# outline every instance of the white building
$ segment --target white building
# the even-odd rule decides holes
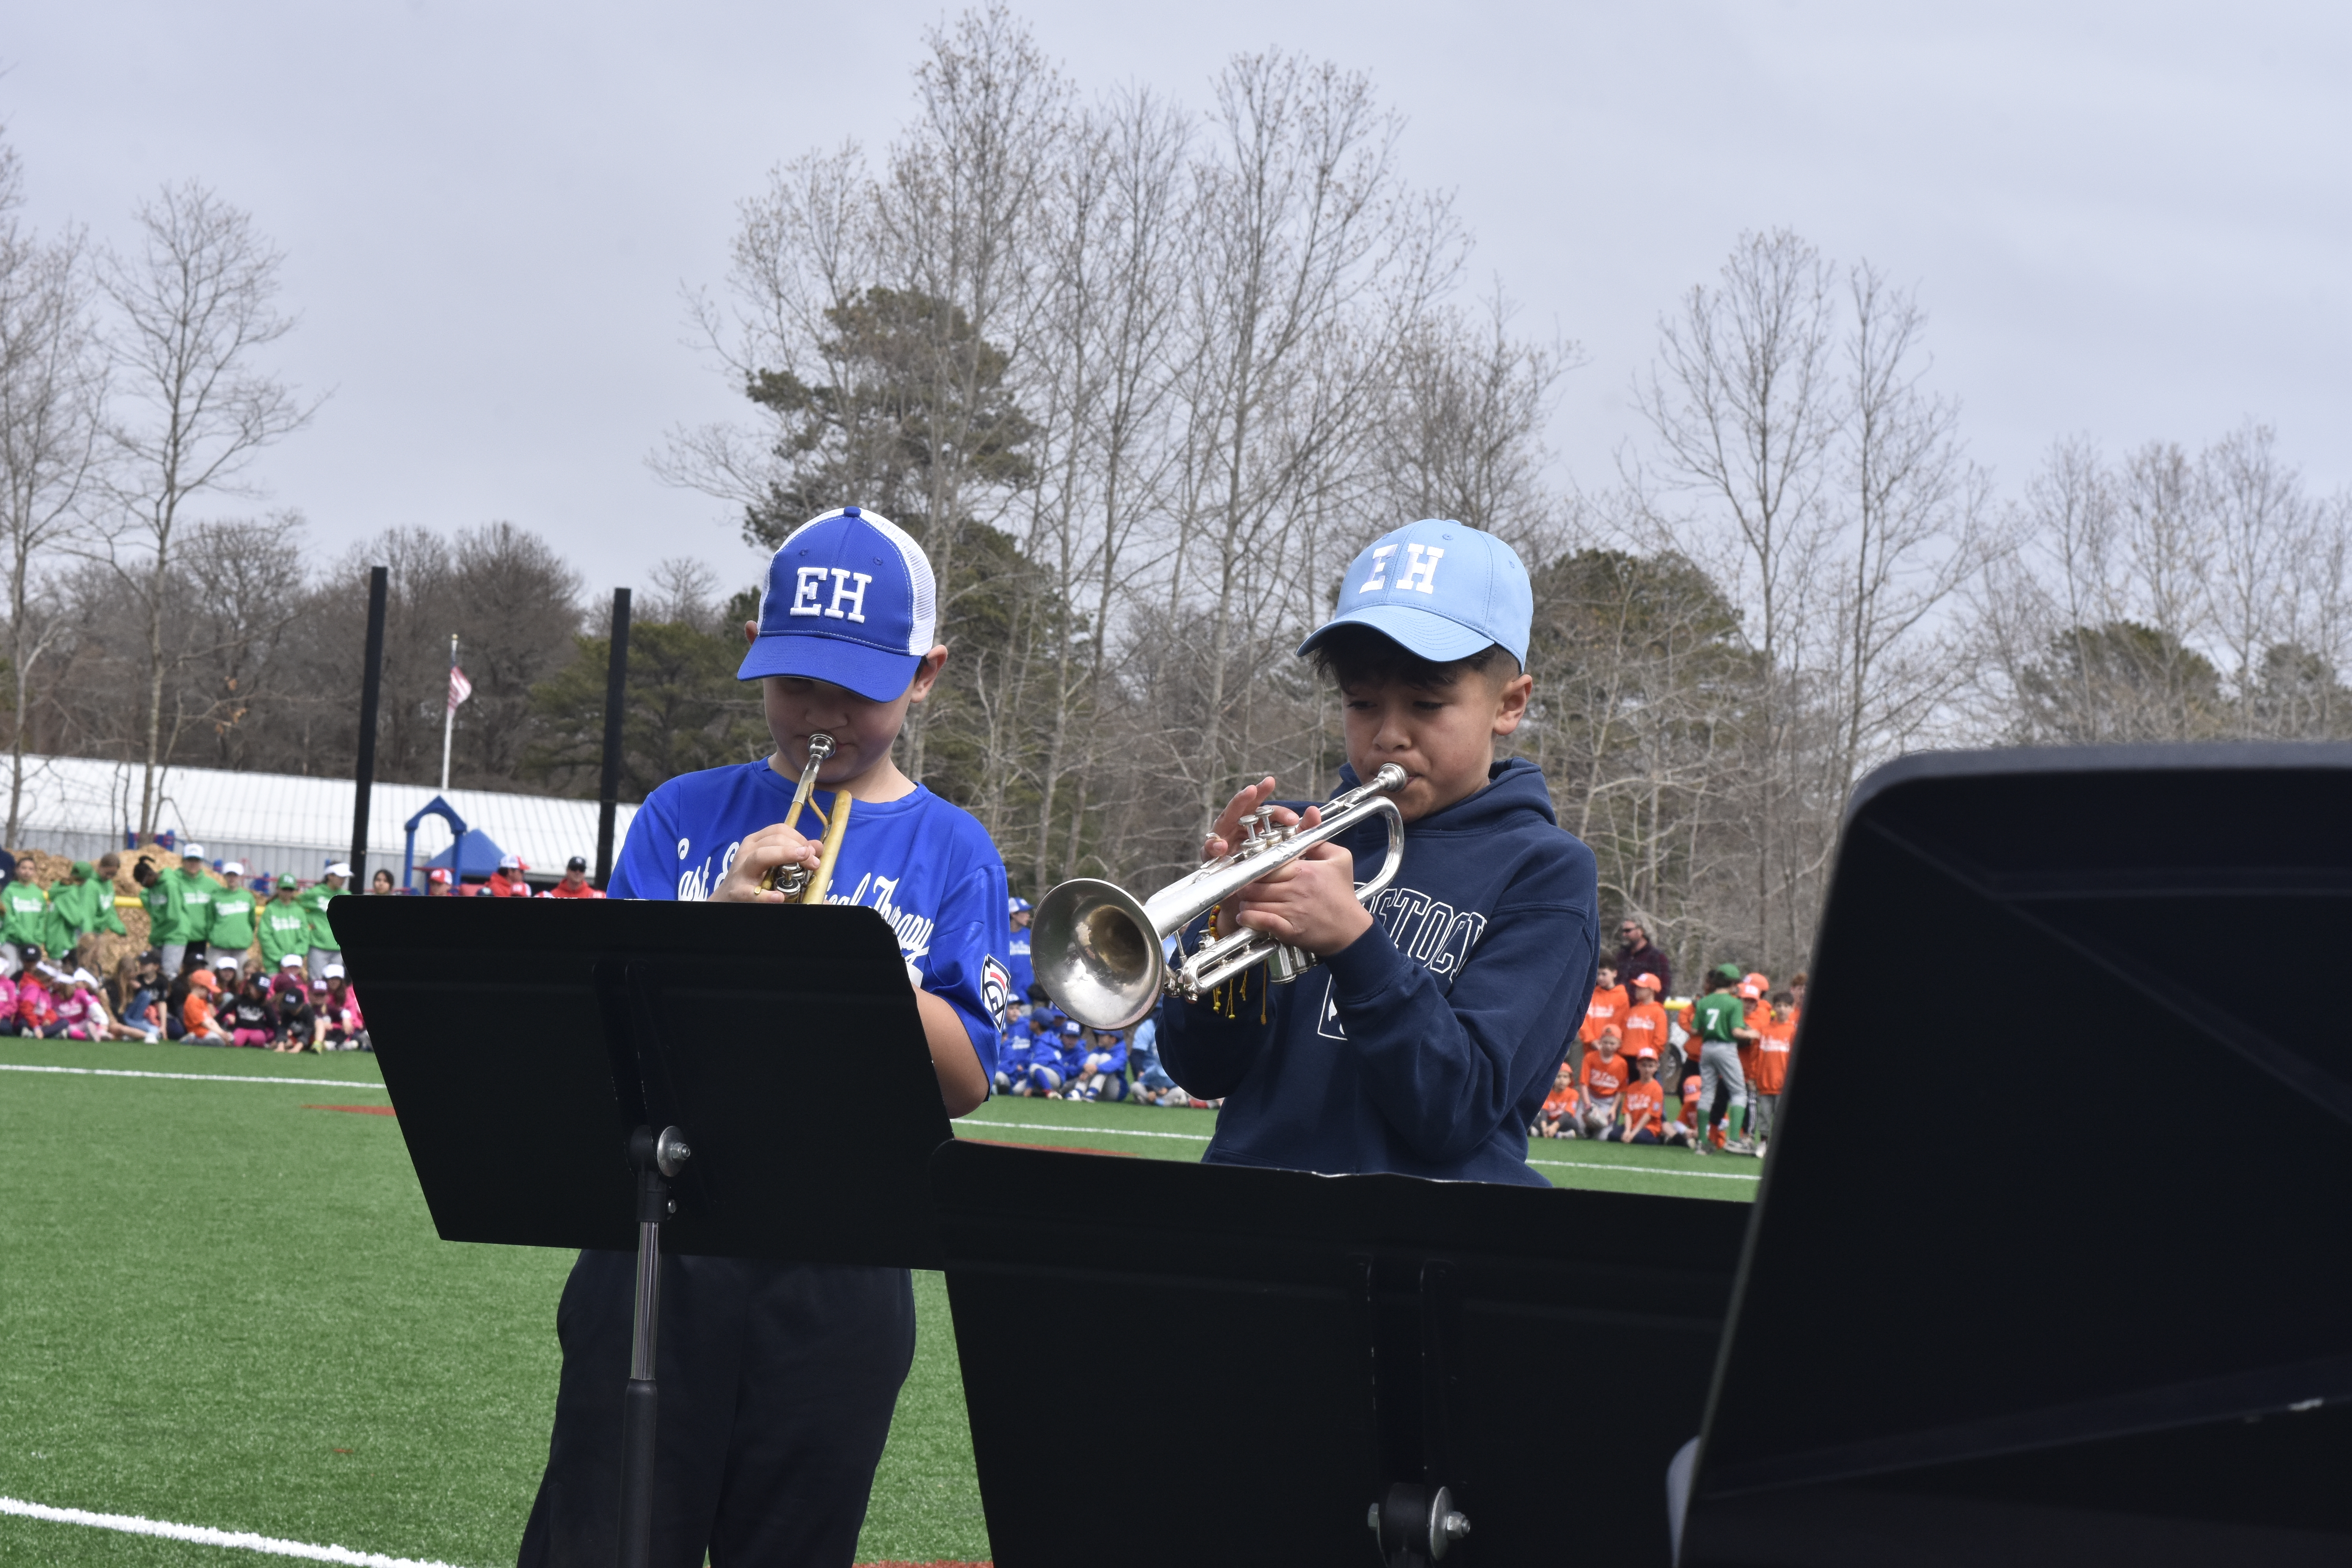
[[[157,827],[203,846],[209,859],[237,858],[252,872],[293,872],[303,881],[315,881],[328,862],[349,858],[356,787],[351,779],[172,767],[162,773]],[[595,860],[599,803],[558,797],[378,782],[372,790],[366,864],[355,867],[355,884],[363,888],[376,868],[402,875],[406,821],[438,794],[475,829],[522,859],[535,877],[560,873],[573,854]],[[26,755],[16,848],[37,848],[80,859],[125,847],[139,814],[142,770],[138,763]],[[453,835],[436,815],[420,823],[415,849],[418,865],[449,847]],[[625,803],[617,806],[614,851],[616,860],[636,807]],[[8,786],[8,760],[0,757],[0,792]]]

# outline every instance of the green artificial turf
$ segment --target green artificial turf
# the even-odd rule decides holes
[[[433,1231],[393,1117],[305,1107],[386,1104],[373,1058],[0,1039],[0,1063],[306,1080],[293,1085],[0,1071],[0,1496],[478,1567],[511,1562],[543,1462],[559,1365],[552,1319],[569,1254],[439,1242]],[[989,1552],[943,1281],[918,1273],[919,1342],[860,1543],[860,1561],[984,1561]],[[1197,1160],[1214,1127],[1213,1112],[1001,1099],[958,1125],[962,1136],[1167,1159]],[[1569,1142],[1533,1150],[1555,1184],[1738,1199],[1752,1196],[1754,1163]],[[0,1516],[0,1563],[68,1565],[243,1563],[253,1553]]]

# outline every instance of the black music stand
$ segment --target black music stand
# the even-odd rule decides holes
[[[962,1373],[993,1555],[1000,1568],[1190,1568],[1218,1562],[1312,1565],[1423,1564],[1449,1554],[1456,1564],[1663,1563],[1667,1532],[1654,1503],[1658,1476],[1698,1415],[1748,1209],[1742,1204],[1370,1176],[1341,1176],[1012,1149],[961,1142],[932,1154]],[[1467,1521],[1467,1537],[1445,1533],[1448,1514]],[[1083,1454],[1095,1470],[1074,1477],[1069,1461]]]
[[[1703,1437],[1681,1471],[1685,1568],[1751,1564],[2290,1563],[2352,1561],[2352,1258],[2336,1214],[2352,1184],[2352,1064],[2333,997],[2352,942],[2352,746],[2266,745],[2017,752],[1916,757],[1878,771],[1856,793],[1828,899],[1809,996]],[[2000,987],[1999,1010],[1937,998],[1979,979]],[[1969,1096],[1963,1065],[1993,1080]]]
[[[438,1232],[445,1239],[639,1253],[633,1362],[625,1399],[620,1539],[623,1568],[644,1564],[649,1551],[659,1252],[933,1268],[941,1261],[925,1159],[951,1135],[897,938],[871,909],[604,900],[442,900],[345,897],[329,905],[400,1124]]]

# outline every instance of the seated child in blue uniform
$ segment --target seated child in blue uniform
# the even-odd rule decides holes
[[[1080,1023],[1056,1013],[1051,1033],[1039,1033],[1033,1050],[1030,1082],[1031,1093],[1050,1099],[1065,1099],[1064,1087],[1078,1074],[1084,1055],[1084,1031]]]
[[[1020,999],[1020,994],[1016,989],[1008,1004],[1006,1026],[1003,1033],[992,1085],[999,1093],[1025,1094],[1034,1039],[1031,1005]]]
[[[854,801],[826,901],[875,909],[897,933],[946,1110],[960,1117],[987,1099],[1010,983],[1007,873],[979,822],[898,771],[890,752],[911,704],[927,699],[949,655],[934,636],[935,589],[929,563],[911,537],[881,517],[847,507],[804,523],[773,554],[740,679],[758,681],[775,752],[766,759],[676,777],[651,792],[633,822],[608,890],[613,897],[776,903],[786,898],[760,885],[780,865],[816,866],[819,846],[783,822],[815,731],[832,735],[836,749],[819,773],[814,805],[828,813],[840,791]],[[659,1325],[660,1412],[654,1490],[653,1561],[659,1568],[772,1563],[848,1568],[916,1334],[911,1284],[907,1270],[664,1255]],[[621,1405],[629,1365],[635,1258],[625,1253],[583,1252],[556,1314],[563,1361],[548,1465],[520,1545],[521,1568],[607,1568],[617,1557]],[[807,1107],[778,1105],[779,1125]],[[547,919],[561,924],[564,905],[546,904]]]
[[[1597,947],[1596,861],[1587,847],[1559,826],[1540,771],[1526,759],[1496,760],[1496,744],[1523,722],[1533,681],[1525,672],[1533,597],[1526,566],[1504,541],[1457,521],[1426,519],[1372,541],[1349,566],[1332,617],[1299,647],[1340,689],[1348,789],[1392,763],[1407,775],[1396,800],[1406,826],[1400,873],[1368,909],[1355,892],[1382,864],[1387,829],[1372,820],[1257,880],[1214,913],[1220,930],[1256,929],[1318,957],[1321,964],[1287,985],[1268,987],[1261,966],[1192,1005],[1171,1001],[1160,1008],[1161,1062],[1194,1099],[1224,1098],[1206,1161],[1337,1173],[1391,1172],[1434,1178],[1548,1185],[1527,1163],[1527,1136],[1590,1000]],[[1217,857],[1239,836],[1239,818],[1273,799],[1275,779],[1241,790],[1220,817],[1203,856]],[[1313,807],[1276,810],[1276,826],[1319,819]]]
[[[1114,1031],[1094,1031],[1088,1037],[1071,1092],[1072,1097],[1093,1100],[1123,1100],[1129,1088],[1125,1075],[1129,1059],[1126,1037]]]

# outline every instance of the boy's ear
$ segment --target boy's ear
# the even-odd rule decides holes
[[[743,626],[747,647],[755,644],[759,634],[759,622],[755,619],[747,619]]]
[[[1496,693],[1496,711],[1491,732],[1498,737],[1513,733],[1524,721],[1533,685],[1531,674],[1522,673],[1501,684]]]
[[[908,689],[909,702],[920,702],[926,700],[949,657],[949,648],[943,645],[936,645],[922,658]]]

